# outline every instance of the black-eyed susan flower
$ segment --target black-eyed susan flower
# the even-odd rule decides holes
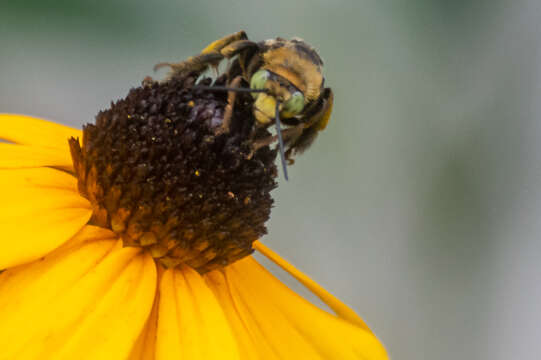
[[[36,118],[18,115],[0,115],[0,162],[0,359],[386,359],[385,350],[361,319],[350,309],[257,240],[264,233],[272,202],[269,192],[275,187],[275,152],[265,147],[252,156],[246,156],[247,128],[240,122],[233,125],[231,134],[214,136],[212,130],[220,121],[226,101],[223,95],[189,91],[185,83],[195,79],[187,78],[161,83],[147,83],[99,114],[94,125],[88,125],[81,131]],[[280,266],[323,300],[336,314],[326,312],[308,302],[280,282],[250,256],[254,248]],[[251,116],[249,111],[239,105],[235,119]]]

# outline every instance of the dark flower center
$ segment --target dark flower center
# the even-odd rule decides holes
[[[125,246],[139,246],[148,250],[151,255],[167,267],[187,264],[202,273],[224,266],[252,253],[252,243],[266,233],[265,223],[268,219],[273,201],[269,193],[276,185],[275,179],[277,172],[274,162],[277,153],[266,146],[250,156],[253,139],[269,134],[254,134],[254,119],[252,115],[252,97],[247,94],[238,94],[229,133],[215,135],[222,121],[227,102],[225,93],[192,89],[196,79],[193,75],[161,82],[147,81],[140,87],[131,90],[126,98],[118,101],[97,115],[95,123],[84,126],[82,144],[76,139],[69,140],[80,193],[91,201],[93,209],[92,223],[111,229],[121,237]],[[223,85],[225,78],[216,80],[216,85]],[[203,83],[208,85],[211,79],[204,79]]]

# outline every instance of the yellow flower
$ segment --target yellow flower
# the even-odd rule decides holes
[[[251,255],[222,268],[201,274],[186,265],[166,269],[141,247],[123,247],[121,239],[109,229],[89,224],[93,211],[91,202],[80,194],[67,141],[71,137],[82,138],[82,131],[35,118],[17,115],[0,115],[0,139],[8,141],[0,144],[0,232],[0,359],[387,359],[384,348],[364,323],[353,311],[258,241],[254,242],[254,248],[280,266],[314,293],[336,313],[331,314],[311,304],[289,289],[268,272]]]

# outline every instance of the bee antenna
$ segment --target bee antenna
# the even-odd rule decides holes
[[[262,89],[240,88],[233,87],[219,86],[211,86],[197,85],[192,88],[195,89],[211,91],[229,91],[240,92],[261,93],[268,93],[268,89]]]
[[[275,117],[276,129],[279,145],[280,154],[284,175],[285,180],[288,181],[288,177],[287,168],[284,150],[284,146],[280,125],[279,106],[280,102],[278,100],[276,103]]]

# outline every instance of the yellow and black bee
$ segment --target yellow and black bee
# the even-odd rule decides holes
[[[215,41],[210,44],[199,54],[179,63],[160,63],[155,68],[167,66],[171,67],[171,76],[186,72],[203,72],[210,66],[216,69],[223,59],[230,59],[236,56],[228,70],[229,84],[221,89],[228,91],[228,104],[225,110],[222,126],[218,131],[224,133],[228,133],[237,91],[250,91],[254,97],[253,112],[257,126],[267,127],[276,123],[277,135],[254,142],[252,151],[278,140],[286,179],[287,175],[285,161],[293,163],[292,155],[301,153],[311,145],[318,133],[326,127],[331,114],[333,102],[332,89],[324,87],[324,78],[322,74],[323,62],[315,50],[301,39],[295,38],[288,40],[279,38],[258,42],[250,41],[245,32],[241,31]],[[286,125],[286,129],[280,130],[280,123]],[[208,89],[216,90],[216,86]]]

